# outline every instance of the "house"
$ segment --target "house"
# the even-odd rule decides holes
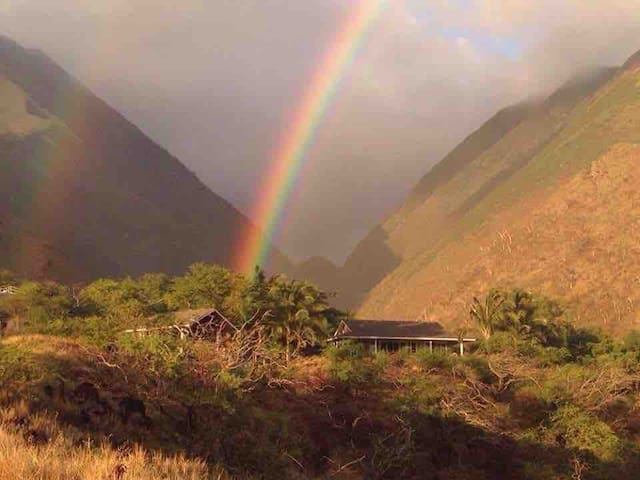
[[[211,309],[200,313],[192,318],[188,322],[181,324],[177,324],[159,327],[153,327],[149,328],[143,327],[123,331],[123,333],[142,335],[164,331],[176,334],[182,339],[187,337],[215,339],[216,343],[219,343],[223,335],[229,332],[237,329],[225,316],[216,309]]]
[[[365,344],[376,350],[395,351],[406,346],[415,352],[418,348],[429,348],[431,352],[436,348],[448,348],[455,347],[460,355],[464,355],[464,343],[476,342],[476,338],[461,337],[446,332],[440,323],[434,322],[418,321],[371,320],[350,319],[341,322],[333,335],[328,341],[338,343],[345,340],[350,340]]]
[[[194,317],[183,327],[186,336],[199,337],[206,337],[215,338],[218,342],[223,334],[231,330],[238,330],[225,316],[216,309],[211,309]]]

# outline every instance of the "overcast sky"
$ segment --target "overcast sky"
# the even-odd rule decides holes
[[[298,181],[276,243],[294,259],[320,254],[339,262],[380,218],[396,207],[416,181],[451,148],[499,108],[555,87],[574,73],[591,65],[618,65],[640,48],[640,0],[391,0],[344,79],[311,148],[302,177]],[[211,188],[248,213],[261,177],[298,101],[338,27],[357,0],[0,0],[0,31],[27,46],[43,50],[184,162]]]

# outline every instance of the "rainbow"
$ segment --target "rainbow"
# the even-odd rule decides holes
[[[286,131],[273,154],[266,174],[259,190],[253,209],[249,213],[251,218],[262,229],[249,227],[243,232],[234,255],[233,265],[236,270],[245,273],[251,273],[256,266],[264,267],[273,238],[282,216],[288,198],[303,166],[306,155],[331,101],[334,97],[340,83],[364,42],[369,32],[386,7],[388,0],[357,0],[354,4],[327,50],[319,67],[314,74]]]

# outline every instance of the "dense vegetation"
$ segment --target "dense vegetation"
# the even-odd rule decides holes
[[[343,314],[329,307],[327,295],[306,283],[258,274],[249,279],[216,266],[198,264],[176,279],[157,274],[118,280],[104,279],[76,287],[19,280],[5,272],[0,275],[0,284],[17,284],[17,294],[0,296],[5,336],[0,343],[0,475],[19,465],[20,478],[56,479],[219,478],[516,479],[635,479],[640,463],[640,333],[631,332],[621,339],[572,325],[569,312],[559,302],[530,292],[494,290],[470,303],[470,327],[480,336],[471,354],[461,358],[449,351],[374,353],[352,343],[328,348],[323,340]],[[208,337],[182,339],[166,330],[152,331],[143,336],[123,333],[126,329],[183,323],[196,309],[217,307],[235,327],[220,343]]]

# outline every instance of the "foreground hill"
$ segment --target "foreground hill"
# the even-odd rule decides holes
[[[636,323],[640,311],[634,287],[640,274],[640,260],[636,233],[639,204],[637,163],[640,156],[640,66],[633,58],[622,69],[595,77],[578,88],[565,88],[554,95],[490,148],[463,162],[452,161],[450,157],[423,179],[402,208],[382,226],[386,237],[385,246],[397,256],[397,266],[368,294],[360,313],[373,316],[414,317],[424,313],[456,323],[466,316],[468,294],[479,294],[494,286],[522,286],[563,298],[569,303],[579,321],[623,330]]]
[[[636,479],[640,460],[640,333],[636,330],[617,338],[599,331],[573,325],[556,299],[520,291],[504,291],[485,299],[497,306],[491,316],[472,315],[479,341],[471,344],[463,357],[446,347],[403,349],[393,353],[346,341],[330,346],[324,341],[344,316],[327,305],[327,297],[305,283],[260,275],[245,279],[218,266],[194,265],[183,277],[169,279],[159,274],[121,280],[101,279],[79,289],[47,282],[22,281],[13,295],[0,295],[0,478],[52,480],[177,479],[299,480],[303,479],[382,480],[515,480]],[[212,303],[220,310],[198,314],[196,310]]]
[[[147,271],[178,272],[197,260],[228,264],[234,243],[242,230],[250,227],[248,220],[227,202],[213,193],[177,160],[40,52],[24,49],[8,39],[0,37],[0,265],[26,276],[74,281],[110,275],[138,274]],[[274,251],[276,268],[287,266],[286,258]]]

